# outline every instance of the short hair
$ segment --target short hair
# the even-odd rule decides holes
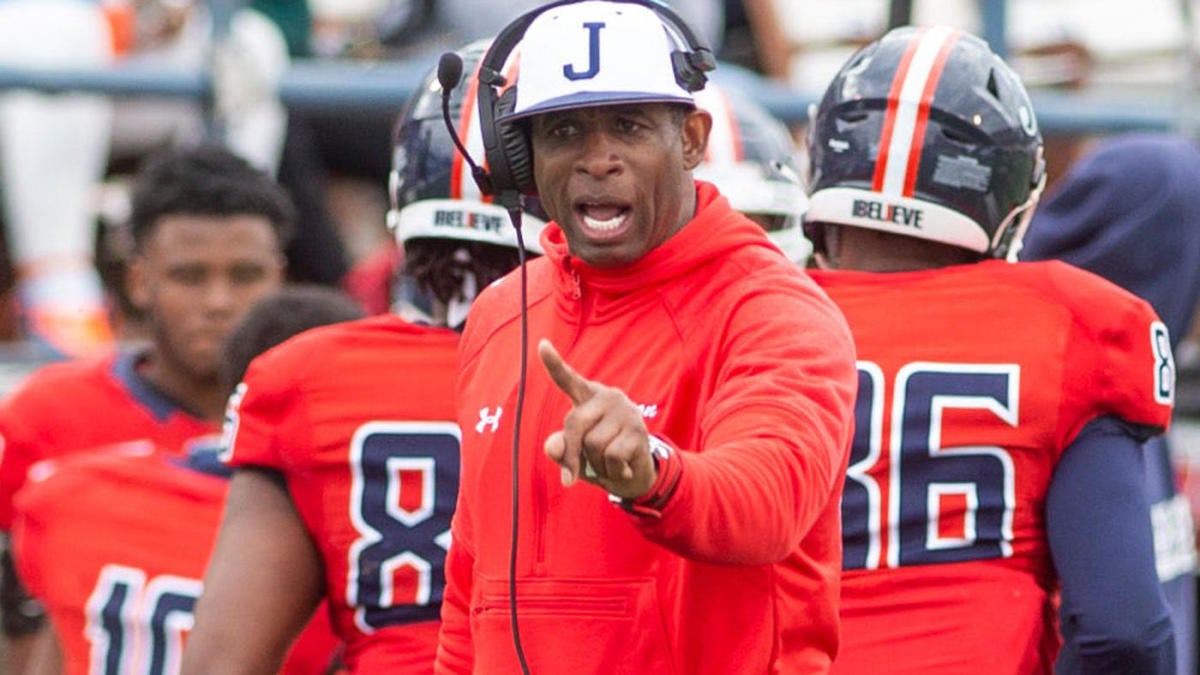
[[[676,129],[682,129],[684,121],[691,112],[697,110],[697,106],[677,103],[667,104],[669,116],[672,123]]]
[[[366,314],[361,306],[339,290],[311,284],[298,284],[287,286],[259,300],[226,337],[223,347],[221,377],[231,390],[243,377],[250,364],[257,356],[303,332],[320,326],[363,318]]]
[[[290,238],[297,212],[287,193],[275,180],[223,146],[213,143],[205,143],[197,146],[173,148],[151,156],[143,162],[134,180],[131,198],[130,230],[135,251],[141,251],[162,217],[174,215],[187,215],[225,217],[248,215],[265,217],[272,225],[282,250]]]

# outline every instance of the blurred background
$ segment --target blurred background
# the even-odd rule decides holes
[[[0,394],[8,392],[39,364],[145,338],[137,313],[125,299],[122,277],[130,246],[128,183],[140,160],[161,148],[217,138],[284,184],[299,209],[298,235],[287,249],[290,280],[343,288],[353,295],[396,269],[399,253],[385,226],[393,123],[412,90],[442,52],[495,33],[522,12],[542,4],[534,0],[0,0]],[[794,164],[803,182],[806,113],[840,65],[858,48],[898,25],[949,24],[981,36],[1013,65],[1030,89],[1046,144],[1049,196],[1065,173],[1100,140],[1131,132],[1170,132],[1194,140],[1200,132],[1200,74],[1194,1],[1190,0],[675,0],[667,3],[708,38],[721,63],[713,78],[728,95],[755,101],[781,121],[791,135]],[[1178,477],[1195,513],[1200,513],[1200,334],[1195,325],[1178,348],[1179,390],[1172,445]]]

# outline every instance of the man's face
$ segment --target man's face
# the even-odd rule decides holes
[[[681,117],[670,106],[659,104],[635,106],[605,106],[550,113],[533,117],[531,132],[534,161],[534,176],[544,208],[563,230],[572,254],[599,268],[631,264],[668,239],[691,219],[696,205],[691,171],[703,157],[712,120],[706,111],[691,110]]]
[[[152,327],[155,344],[163,365],[183,377],[195,380],[206,380],[216,376],[222,343],[228,333],[256,301],[282,286],[284,264],[277,235],[267,219],[260,216],[245,215],[224,217],[196,215],[173,215],[162,218],[131,263],[129,275],[130,296],[135,305],[146,312]]]

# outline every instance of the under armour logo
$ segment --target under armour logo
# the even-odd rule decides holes
[[[657,417],[658,411],[658,404],[638,404],[635,404],[643,418],[650,419]]]
[[[491,413],[491,408],[485,406],[479,410],[480,419],[475,426],[476,433],[483,433],[486,428],[490,426],[490,431],[494,432],[497,431],[500,419],[503,412],[503,408],[499,406],[496,408],[495,413]]]

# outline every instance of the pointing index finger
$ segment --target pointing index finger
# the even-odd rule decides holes
[[[549,340],[543,338],[538,345],[539,356],[545,368],[558,388],[566,394],[576,406],[590,398],[597,389],[594,384],[581,376],[568,365],[558,353]]]

